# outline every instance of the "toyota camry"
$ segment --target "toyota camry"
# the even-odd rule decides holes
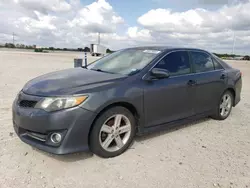
[[[201,49],[161,47],[154,47],[139,47],[120,50],[95,61],[84,67],[68,69],[50,73],[37,77],[26,83],[13,102],[13,122],[15,131],[22,141],[40,149],[55,154],[65,154],[83,151],[90,151],[104,158],[119,156],[130,146],[135,136],[185,123],[198,118],[211,117],[217,120],[224,120],[229,116],[231,111],[240,101],[242,82],[240,70],[233,68],[213,54]]]

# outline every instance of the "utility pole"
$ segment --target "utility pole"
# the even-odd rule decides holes
[[[234,32],[233,41],[233,45],[232,54],[234,54],[235,48],[235,30]]]
[[[98,32],[98,43],[100,46],[100,32]]]
[[[15,33],[13,31],[13,45],[15,45]]]

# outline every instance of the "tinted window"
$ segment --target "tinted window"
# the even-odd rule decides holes
[[[189,58],[188,53],[184,51],[180,51],[176,52],[173,52],[164,57],[155,67],[165,69],[169,71],[170,75],[177,75],[190,73],[191,69],[190,70]]]
[[[211,58],[208,54],[201,52],[190,52],[191,56],[194,66],[196,72],[204,72],[214,70],[214,67],[213,62]]]
[[[225,63],[222,59],[217,56],[213,54],[211,55],[217,60],[215,61],[219,62],[223,69],[226,68],[232,68],[229,64]]]
[[[214,65],[215,70],[222,69],[223,69],[222,65],[215,59],[213,59]]]

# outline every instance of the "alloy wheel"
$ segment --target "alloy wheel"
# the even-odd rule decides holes
[[[230,95],[226,93],[227,94],[224,94],[221,100],[220,107],[220,115],[223,117],[229,116],[228,115],[230,112],[232,105],[232,99]]]
[[[103,149],[109,152],[114,152],[120,150],[128,141],[130,137],[131,133],[131,123],[128,118],[124,115],[120,114],[115,114],[117,115],[112,116],[105,121],[100,130],[99,137],[99,142]]]

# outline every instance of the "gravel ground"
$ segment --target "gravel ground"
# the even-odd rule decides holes
[[[226,121],[217,121],[210,119],[204,119],[174,130],[166,131],[137,138],[129,150],[119,157],[108,159],[103,159],[88,153],[73,154],[65,156],[55,156],[35,149],[19,140],[13,130],[11,115],[11,108],[12,102],[18,92],[28,80],[34,77],[51,71],[73,67],[73,58],[83,55],[78,53],[61,53],[37,54],[30,52],[0,52],[0,146],[0,188],[27,188],[46,187],[50,188],[69,187],[120,187],[155,187],[164,188],[169,187],[173,188],[220,187],[227,188],[234,187],[245,188],[250,187],[250,116],[250,84],[250,64],[244,61],[234,62],[229,62],[232,66],[241,69],[243,73],[243,80],[242,99],[239,105],[233,109],[231,116]]]

